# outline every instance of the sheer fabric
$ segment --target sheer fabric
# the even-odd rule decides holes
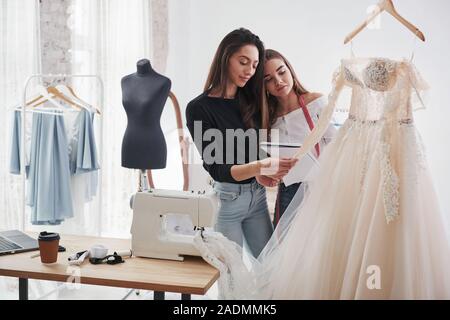
[[[21,205],[23,200],[21,194],[22,186],[21,177],[10,173],[11,147],[14,114],[13,107],[19,104],[22,98],[22,92],[25,80],[32,74],[40,73],[39,44],[38,30],[39,22],[39,0],[17,0],[15,1],[0,1],[0,47],[0,102],[2,109],[0,116],[0,121],[2,125],[0,129],[0,170],[0,229],[6,230],[11,229],[20,229],[22,225]],[[18,283],[16,278],[8,277],[0,277],[0,299],[17,299]],[[42,295],[54,287],[52,283],[30,280],[29,285],[29,295],[31,299]],[[31,117],[28,117],[27,129],[31,132]]]
[[[126,2],[115,0],[111,1],[99,0],[80,0],[72,4],[71,24],[72,34],[72,72],[78,74],[97,74],[102,78],[104,87],[104,105],[99,105],[100,88],[95,80],[75,79],[73,84],[75,90],[79,96],[102,109],[102,115],[96,118],[94,127],[98,141],[99,155],[101,159],[99,195],[91,204],[78,214],[79,227],[71,233],[80,234],[101,234],[102,236],[129,237],[132,216],[129,204],[131,195],[138,189],[138,171],[121,168],[121,143],[126,125],[126,117],[122,104],[122,94],[119,82],[124,75],[136,72],[136,61],[144,57],[152,58],[151,14],[152,10],[151,2],[144,0]]]
[[[102,113],[94,122],[101,163],[99,194],[93,201],[86,205],[82,194],[75,216],[60,226],[49,227],[47,231],[54,231],[67,234],[101,234],[105,236],[128,237],[132,217],[129,202],[131,194],[136,191],[138,183],[138,174],[120,167],[120,143],[126,124],[126,119],[121,102],[120,80],[122,76],[134,72],[136,68],[136,61],[144,57],[152,58],[152,3],[146,0],[132,1],[79,0],[72,3],[70,7],[71,17],[67,22],[72,30],[72,46],[71,50],[73,74],[97,74],[102,77],[105,87],[105,104],[100,106],[99,87],[94,80],[77,80],[72,83],[75,92],[84,100],[101,109]],[[29,75],[39,73],[39,0],[18,0],[16,1],[0,1],[0,38],[2,45],[0,49],[0,100],[5,109],[17,105],[20,101],[24,82]],[[0,114],[3,126],[1,130],[0,142],[3,152],[0,156],[0,199],[2,211],[0,218],[0,226],[5,229],[20,228],[22,221],[20,213],[21,203],[21,178],[9,173],[12,112],[5,112]],[[1,278],[0,283],[0,297],[17,297],[17,279]],[[57,284],[52,282],[30,281],[30,298],[41,297]],[[72,187],[86,186],[84,180],[75,183]],[[26,227],[27,231],[39,231],[28,223]],[[97,216],[100,211],[104,212],[101,219]],[[178,144],[177,146],[173,152],[179,154]],[[29,93],[30,99],[33,93],[31,88]],[[176,132],[174,138],[178,143]],[[54,297],[59,293],[55,290]]]
[[[319,122],[297,154],[301,158],[317,143],[327,128],[340,93],[345,86],[353,90],[349,116],[335,138],[320,157],[320,170],[314,172],[305,198],[300,207],[289,206],[270,241],[257,260],[253,260],[248,269],[238,258],[242,253],[215,234],[204,234],[205,246],[201,247],[205,260],[220,269],[223,298],[298,299],[450,299],[450,248],[443,220],[428,169],[420,137],[413,123],[412,110],[422,106],[421,93],[429,87],[411,62],[377,58],[356,58],[342,60],[340,67],[333,77],[333,88]]]

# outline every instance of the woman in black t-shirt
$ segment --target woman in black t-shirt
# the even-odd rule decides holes
[[[187,126],[203,160],[203,166],[214,180],[214,188],[220,199],[221,204],[215,229],[242,246],[245,239],[252,254],[257,257],[269,239],[273,230],[269,215],[264,186],[275,186],[295,163],[295,159],[266,158],[261,160],[259,146],[259,140],[268,127],[268,114],[264,99],[263,80],[264,54],[264,45],[258,37],[248,30],[242,28],[230,32],[221,42],[213,60],[203,93],[189,103],[186,110]]]

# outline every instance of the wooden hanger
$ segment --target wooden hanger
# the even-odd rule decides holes
[[[393,0],[383,0],[378,3],[377,8],[366,20],[346,37],[343,44],[346,44],[350,41],[360,32],[377,16],[382,12],[385,11],[387,12],[401,23],[417,36],[417,37],[423,41],[425,41],[425,38],[422,32],[416,27],[408,21],[401,16],[396,10],[392,1]]]
[[[65,96],[69,98],[74,98],[76,102],[77,103],[82,105],[90,109],[94,109],[96,113],[100,115],[101,114],[99,110],[99,109],[94,107],[77,96],[72,88],[72,87],[69,86],[64,84],[65,85],[57,85],[56,88],[58,90]]]
[[[73,95],[76,98],[82,102],[85,102],[82,99],[77,96],[72,88],[73,87],[67,86],[66,86]],[[95,107],[92,107],[96,110],[97,114],[101,115],[101,113],[99,109]]]
[[[39,95],[39,96],[27,102],[26,105],[27,106],[32,104],[45,97],[41,96],[43,95]]]
[[[62,94],[54,87],[51,86],[47,88],[47,92],[54,95],[52,96],[54,96],[59,98],[67,103],[75,109],[80,110],[78,109],[84,108],[71,100],[67,98]],[[33,105],[33,107],[36,107],[48,101],[49,100],[47,97],[46,99],[38,103]]]
[[[54,98],[56,97],[55,92],[49,92],[46,87],[45,87],[41,85],[36,86],[39,96],[37,97],[25,104],[25,106],[31,108],[35,108],[40,105],[48,101],[49,102],[54,106],[57,108],[66,108],[68,107],[57,102]],[[73,108],[77,108],[79,107],[75,105],[69,101],[68,102]]]

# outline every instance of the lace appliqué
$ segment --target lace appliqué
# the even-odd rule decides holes
[[[367,87],[376,91],[386,91],[390,89],[396,81],[396,72],[395,74],[396,66],[396,62],[388,60],[382,59],[376,59],[367,66],[363,75],[364,82]]]
[[[399,216],[399,179],[397,174],[392,166],[390,159],[390,149],[391,147],[386,138],[387,135],[386,128],[384,128],[383,133],[383,137],[380,146],[380,162],[382,179],[383,187],[383,198],[385,210],[385,214],[386,220],[388,224],[392,221],[396,220]]]
[[[345,67],[343,68],[344,72],[344,78],[350,83],[355,84],[361,87],[364,87],[363,83],[356,77],[353,74],[347,67]]]
[[[365,181],[366,176],[368,169],[370,155],[371,153],[370,148],[370,144],[367,144],[360,152],[357,156],[361,159],[361,166],[359,174],[359,178],[361,191],[364,191]],[[359,120],[356,116],[351,114],[348,118],[350,125],[362,134],[367,134],[366,130],[371,127],[380,126],[383,122],[376,120]]]
[[[412,124],[405,124],[401,126],[402,134],[405,138],[402,147],[402,152],[404,160],[402,167],[402,177],[404,177],[404,183],[406,187],[415,187],[418,182],[418,177],[424,169],[426,171],[427,164],[425,148],[421,139],[420,135]]]
[[[366,148],[363,150],[362,159],[362,166],[360,172],[360,186],[361,190],[364,190],[365,182],[368,169],[369,155],[370,151]]]

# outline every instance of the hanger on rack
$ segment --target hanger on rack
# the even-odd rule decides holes
[[[61,93],[67,98],[73,100],[87,109],[95,111],[96,113],[100,115],[101,113],[98,108],[93,107],[92,105],[79,98],[71,87],[67,85],[60,84],[56,86],[56,89]]]
[[[65,98],[56,88],[52,87],[45,88],[45,87],[39,84],[36,88],[41,97],[40,100],[34,99],[38,103],[31,103],[26,105],[34,109],[39,106],[46,102],[49,102],[55,107],[63,110],[69,106],[58,103],[54,98],[59,98],[65,102],[71,107],[76,110],[83,108],[69,99]]]
[[[45,97],[41,96],[43,95],[39,95],[39,96],[27,102],[26,105],[27,106],[37,102],[39,100]]]
[[[75,109],[78,110],[84,107],[67,98],[60,92],[54,87],[50,86],[51,87],[46,88],[41,85],[38,85],[38,90],[41,95],[45,99],[41,101],[37,101],[39,102],[30,106],[34,108],[48,101],[52,103],[55,107],[59,108],[64,109],[64,106],[58,103],[54,98],[56,97],[62,100]]]
[[[423,41],[425,41],[424,34],[416,27],[411,23],[401,16],[396,10],[392,1],[393,0],[382,0],[377,4],[377,8],[364,22],[348,35],[346,37],[343,44],[347,44],[350,41],[360,32],[377,16],[382,12],[385,11],[387,12],[401,23],[417,36],[417,37]]]
[[[42,103],[46,101],[38,101],[45,98],[42,94],[39,94],[38,96],[29,101],[25,103],[25,106],[28,106],[37,105],[38,102],[42,102]],[[38,91],[42,92],[41,88],[39,86],[38,88],[39,89]]]

